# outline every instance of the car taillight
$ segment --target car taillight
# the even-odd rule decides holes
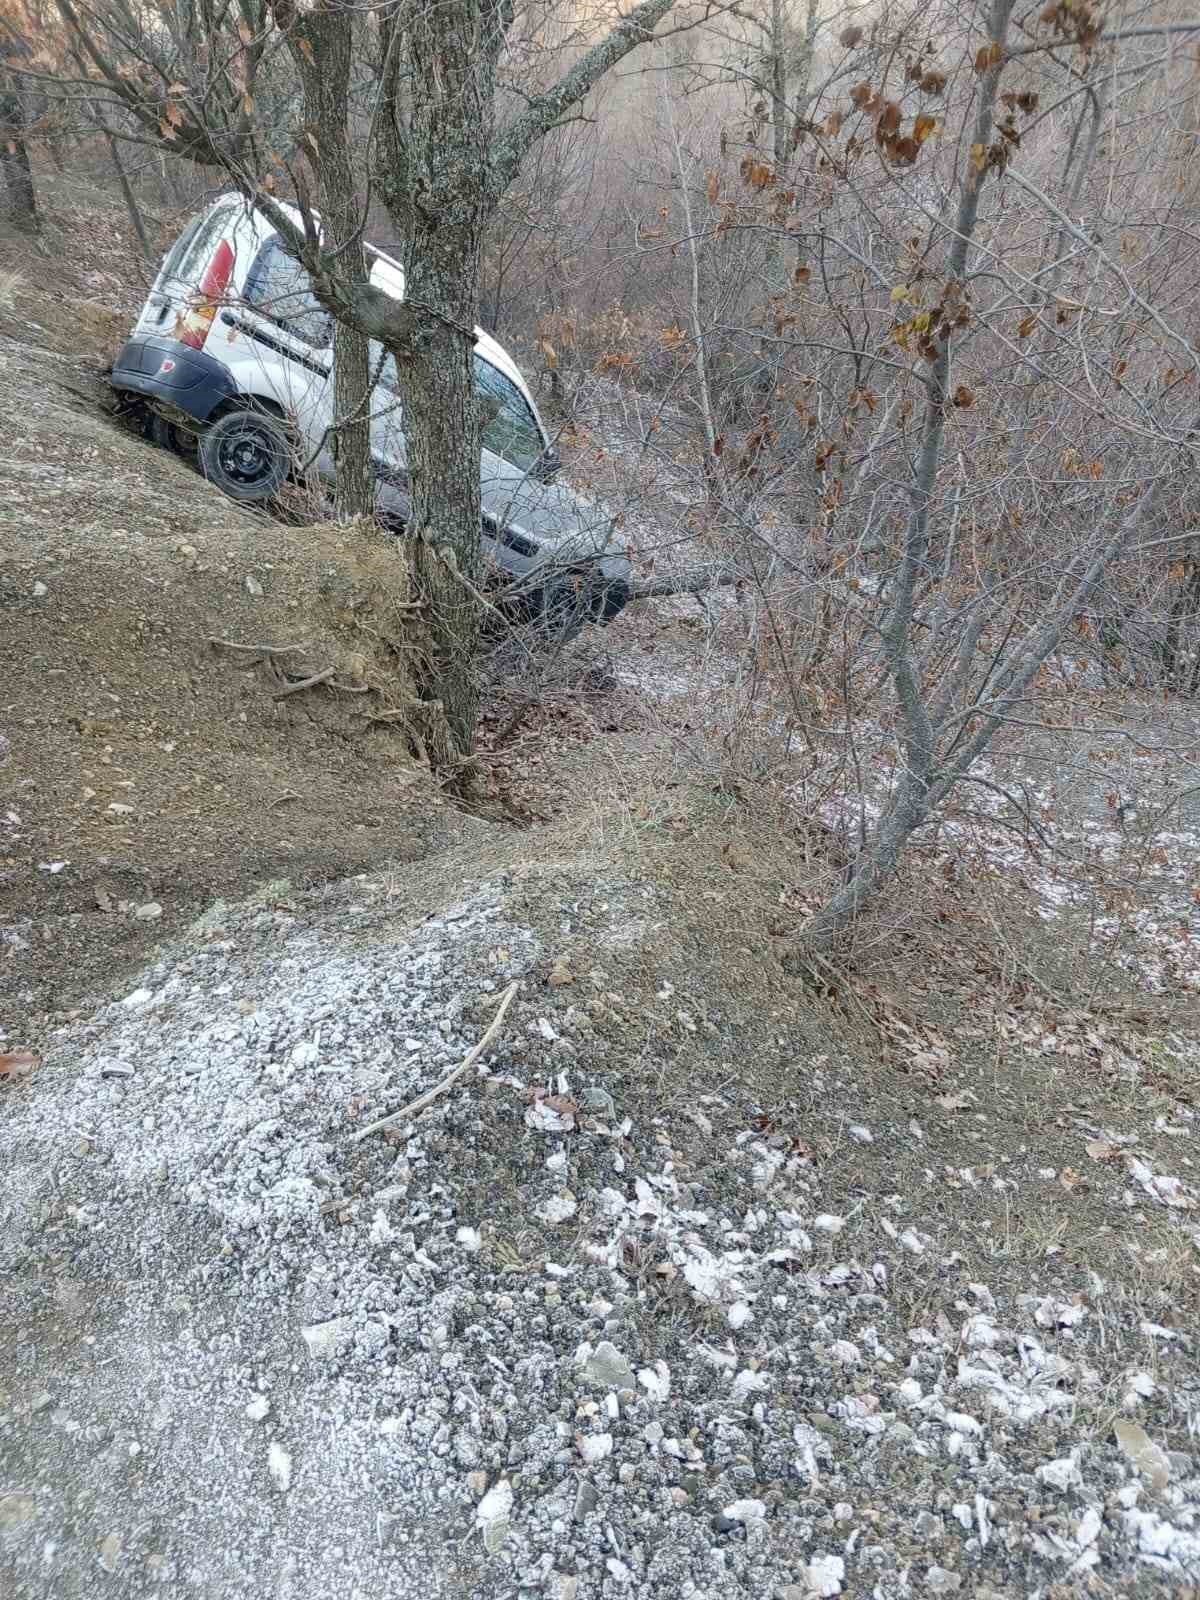
[[[179,318],[175,328],[176,337],[184,344],[196,350],[202,349],[210,327],[216,316],[219,303],[231,279],[235,260],[234,250],[228,241],[223,240],[218,246],[201,281],[198,301]]]

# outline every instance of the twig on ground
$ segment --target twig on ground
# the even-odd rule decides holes
[[[303,679],[287,683],[281,688],[274,692],[272,698],[277,701],[306,689],[328,682],[333,676],[335,669],[332,665],[314,674]]]
[[[349,1143],[356,1143],[373,1134],[415,1117],[437,1098],[449,1090],[470,1068],[494,1040],[499,1031],[506,1013],[520,985],[515,980],[504,993],[495,1016],[483,1036],[455,1069],[435,1086],[402,1108],[374,1122],[352,1135]]]
[[[297,653],[308,648],[308,641],[292,645],[275,645],[264,643],[242,643],[209,636],[207,641],[210,645],[241,653],[265,657]]]

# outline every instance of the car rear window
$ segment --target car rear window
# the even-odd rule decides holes
[[[284,250],[278,237],[272,237],[261,250],[248,275],[244,292],[245,301],[290,332],[315,348],[326,348],[332,339],[333,319],[313,294],[309,277],[305,269]]]
[[[193,288],[198,287],[220,236],[226,229],[233,215],[233,208],[225,207],[200,218],[181,238],[172,251],[165,268],[166,276]]]

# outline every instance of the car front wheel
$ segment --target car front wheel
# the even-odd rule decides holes
[[[204,475],[232,499],[244,502],[257,502],[273,498],[286,482],[292,467],[292,448],[285,425],[276,416],[261,410],[248,407],[227,411],[210,424],[201,437],[199,449],[200,464]]]

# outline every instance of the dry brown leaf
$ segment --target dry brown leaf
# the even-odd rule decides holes
[[[969,1108],[976,1098],[972,1091],[961,1091],[953,1093],[949,1093],[935,1097],[935,1103],[949,1111],[957,1111]]]
[[[1086,1151],[1091,1160],[1101,1162],[1119,1159],[1122,1153],[1120,1147],[1110,1141],[1100,1140],[1096,1140],[1087,1142]]]
[[[1071,1167],[1064,1167],[1059,1175],[1059,1182],[1062,1187],[1069,1192],[1079,1189],[1086,1189],[1087,1185],[1081,1174]]]
[[[1140,1425],[1127,1419],[1118,1419],[1112,1426],[1121,1449],[1141,1474],[1151,1489],[1160,1493],[1167,1485],[1170,1473],[1169,1459],[1161,1447],[1152,1441]]]
[[[18,1078],[29,1075],[39,1064],[39,1057],[34,1053],[25,1049],[6,1052],[0,1052],[0,1077]]]

